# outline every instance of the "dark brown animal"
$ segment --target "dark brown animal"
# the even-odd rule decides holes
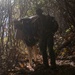
[[[23,39],[26,44],[29,48],[30,49],[35,45],[36,45],[37,42],[39,42],[39,47],[43,57],[43,63],[47,68],[49,66],[48,61],[47,49],[48,47],[48,51],[51,59],[51,65],[54,66],[56,65],[55,58],[55,54],[53,49],[54,41],[53,37],[58,28],[58,24],[54,18],[48,15],[46,16],[42,14],[31,18],[25,18],[20,20],[16,22],[15,23],[15,28],[21,30],[24,36],[23,38],[25,39]],[[30,61],[31,63],[31,60]]]

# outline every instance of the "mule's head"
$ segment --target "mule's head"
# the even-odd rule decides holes
[[[24,19],[16,20],[14,22],[14,27],[16,30],[15,34],[18,39],[20,36],[27,38],[25,37],[30,37],[32,32],[31,23],[31,19],[29,18],[22,18]]]
[[[15,20],[14,23],[14,27],[15,29],[19,29],[22,30],[23,25],[21,21],[19,20]]]

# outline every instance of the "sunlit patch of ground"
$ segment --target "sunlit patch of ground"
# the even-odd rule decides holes
[[[34,62],[33,60],[33,66],[31,67],[29,63],[28,59],[21,61],[19,61],[15,67],[14,71],[10,71],[8,75],[75,75],[75,62],[74,62],[70,60],[56,60],[57,66],[57,68],[53,70],[51,67],[47,68],[45,68],[42,64],[41,66],[42,62],[41,55],[39,55],[39,58],[41,58],[36,61],[38,62]]]

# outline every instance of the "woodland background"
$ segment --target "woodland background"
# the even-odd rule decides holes
[[[71,59],[75,61],[74,54],[75,56],[75,0],[0,0],[0,75],[6,75],[3,73],[6,73],[14,68],[17,61],[21,58],[25,58],[26,51],[24,50],[25,46],[23,42],[20,40],[15,39],[15,33],[14,24],[14,20],[22,18],[31,16],[35,15],[35,11],[36,7],[40,7],[41,9],[41,6],[44,11],[44,14],[50,14],[50,15],[55,17],[59,25],[59,28],[56,34],[55,35],[55,46],[54,46],[56,54],[61,57],[58,59],[61,59],[63,57],[62,61],[64,59]],[[25,65],[20,63],[19,65],[22,67]],[[16,43],[17,41],[17,45]]]

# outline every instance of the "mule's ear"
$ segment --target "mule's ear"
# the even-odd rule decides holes
[[[15,19],[14,22],[14,28],[18,27],[17,26],[17,22],[19,21]]]
[[[16,29],[18,25],[18,21],[16,20],[14,20],[14,28]]]
[[[24,24],[24,19],[20,19],[21,24]]]
[[[17,29],[18,29],[21,24],[20,25],[20,21],[16,20],[14,20],[14,28]]]
[[[14,23],[14,24],[19,20],[17,20],[15,18]]]

